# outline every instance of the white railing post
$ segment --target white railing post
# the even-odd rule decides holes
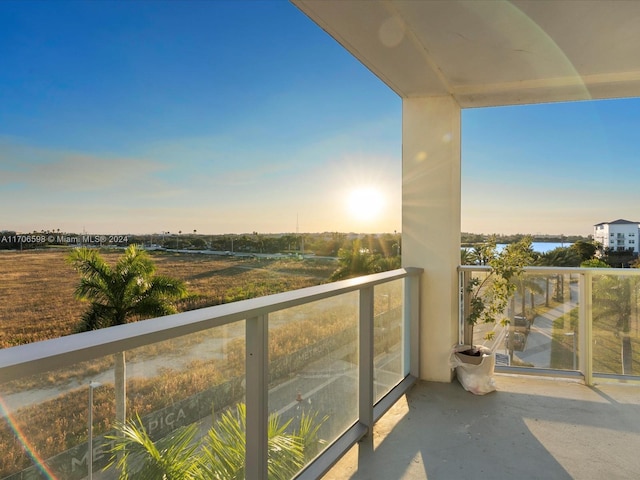
[[[459,343],[465,345],[474,345],[474,339],[472,338],[473,330],[466,322],[466,318],[470,312],[470,296],[467,291],[467,287],[471,281],[472,273],[471,271],[464,270],[459,272]]]
[[[358,400],[359,416],[359,422],[367,427],[369,435],[372,433],[373,423],[373,411],[374,393],[373,385],[374,379],[373,375],[374,369],[374,364],[373,360],[374,354],[374,327],[373,323],[374,311],[374,290],[373,285],[360,289],[359,310],[359,396]]]
[[[464,336],[465,330],[463,321],[465,313],[464,308],[464,304],[465,296],[463,286],[465,283],[463,282],[467,272],[459,269],[458,274],[458,344],[464,344]]]
[[[245,476],[247,480],[267,480],[268,444],[267,432],[268,424],[268,318],[267,314],[246,319],[246,388],[245,392],[246,404],[246,443]]]
[[[115,421],[123,425],[126,423],[126,400],[127,396],[126,373],[126,351],[115,353],[114,358],[114,378],[115,406]]]
[[[404,341],[403,346],[405,353],[405,367],[402,372],[406,375],[409,374],[416,378],[419,378],[420,372],[420,294],[420,275],[416,275],[405,278],[404,303]]]

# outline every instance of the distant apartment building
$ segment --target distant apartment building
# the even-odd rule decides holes
[[[594,241],[600,243],[605,250],[609,249],[612,251],[632,251],[636,254],[640,253],[639,247],[640,233],[640,222],[635,222],[621,219],[610,222],[605,222],[594,225]]]

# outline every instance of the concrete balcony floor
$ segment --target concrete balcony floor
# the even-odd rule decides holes
[[[476,396],[465,391],[456,380],[450,384],[419,382],[381,418],[374,428],[373,435],[356,445],[324,476],[324,480],[367,479],[375,480],[530,479],[640,479],[640,385],[604,384],[591,387],[570,380],[506,375],[495,375],[497,391],[483,396]]]

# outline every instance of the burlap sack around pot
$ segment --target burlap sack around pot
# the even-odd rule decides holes
[[[489,348],[479,345],[472,346],[466,345],[455,345],[452,351],[450,361],[451,367],[455,369],[458,380],[465,390],[477,395],[483,395],[496,390],[493,376],[495,364],[495,355]]]

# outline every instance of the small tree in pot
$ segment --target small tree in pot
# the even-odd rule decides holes
[[[475,326],[480,323],[494,324],[500,322],[504,327],[511,321],[503,315],[508,303],[516,291],[517,283],[513,281],[519,277],[525,266],[532,263],[534,254],[531,248],[531,239],[526,237],[516,243],[510,244],[498,251],[493,241],[483,247],[490,270],[484,278],[472,277],[467,282],[466,291],[468,295],[468,314],[465,319],[469,326],[469,345],[461,345],[456,347],[452,355],[452,364],[456,369],[458,379],[465,389],[476,394],[483,394],[495,390],[492,376],[496,358],[488,347],[473,345],[473,331]],[[492,331],[486,334],[485,338],[492,339],[496,332]]]
[[[531,240],[528,236],[517,242],[507,245],[498,252],[494,241],[489,244],[491,253],[488,262],[490,269],[488,275],[483,278],[475,277],[470,278],[465,289],[469,295],[469,313],[466,317],[466,321],[470,326],[471,339],[473,339],[473,329],[478,323],[492,324],[499,323],[505,327],[510,321],[503,315],[508,303],[516,291],[518,285],[513,281],[520,276],[525,266],[532,264],[534,259],[534,253],[531,247]],[[494,331],[487,333],[486,338],[493,338]]]

